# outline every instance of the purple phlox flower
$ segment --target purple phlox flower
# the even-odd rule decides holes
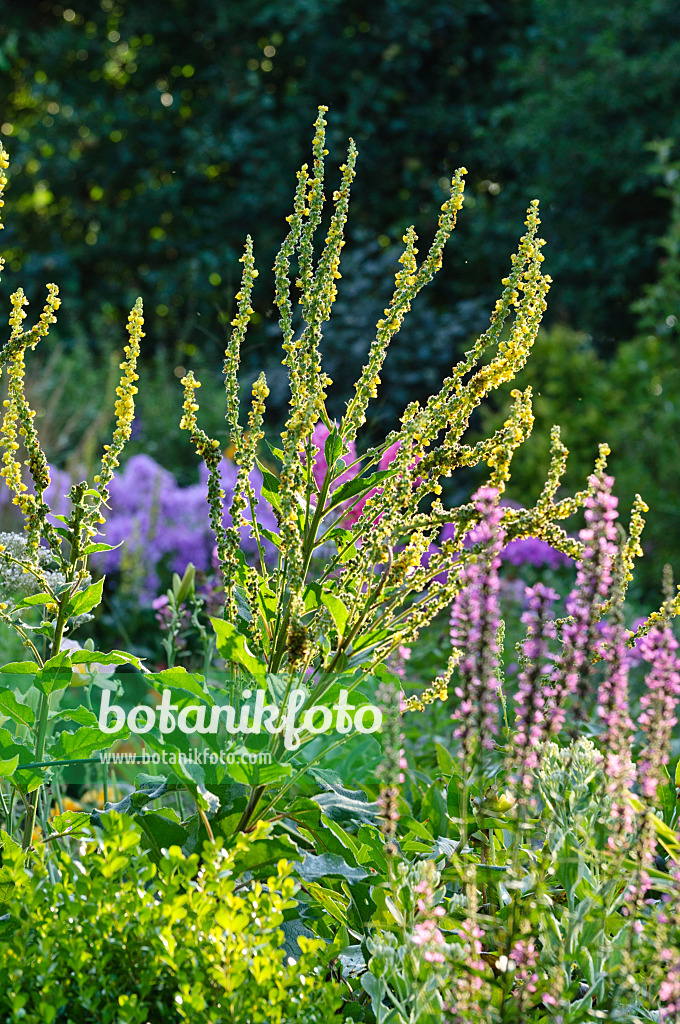
[[[550,722],[547,710],[552,691],[550,684],[550,674],[554,656],[550,650],[550,641],[556,639],[556,629],[552,616],[552,608],[558,596],[555,591],[538,582],[534,587],[526,587],[527,607],[521,617],[522,623],[527,626],[527,637],[523,644],[522,652],[526,660],[519,674],[517,692],[515,697],[516,709],[515,729],[513,739],[515,746],[512,769],[513,775],[526,791],[531,790],[533,779],[532,772],[539,766],[538,747],[548,736],[550,729]]]
[[[459,682],[454,691],[460,702],[452,717],[458,722],[453,735],[461,739],[465,760],[469,759],[478,743],[485,749],[492,749],[498,729],[497,710],[498,627],[500,620],[498,568],[500,564],[499,554],[505,537],[501,524],[503,514],[497,503],[498,491],[484,486],[475,493],[473,500],[482,518],[470,533],[473,543],[482,547],[476,560],[465,565],[460,574],[461,589],[454,599],[451,614],[451,644],[464,652],[458,665]]]
[[[104,573],[118,570],[124,557],[141,560],[145,568],[142,597],[151,597],[157,592],[159,581],[156,566],[164,562],[173,570],[182,575],[190,561],[201,571],[207,571],[211,566],[214,539],[209,524],[207,499],[208,489],[208,471],[202,462],[198,468],[198,483],[180,488],[172,474],[145,454],[131,457],[123,470],[114,475],[109,488],[112,511],[102,531],[104,541],[115,546],[125,540],[125,553],[122,548],[100,554],[98,565]],[[257,503],[256,510],[257,522],[273,532],[277,532],[277,522],[270,504],[261,497],[262,475],[256,467],[249,477]],[[237,467],[224,457],[219,465],[224,495],[224,525],[231,525],[230,509],[237,480]],[[251,525],[243,525],[240,530],[242,547],[250,558],[257,557],[257,546]],[[276,546],[265,538],[261,538],[266,559],[276,559]],[[243,514],[246,520],[251,520],[251,511],[248,504]]]
[[[599,646],[598,624],[602,605],[609,595],[613,581],[613,569],[618,550],[615,524],[618,499],[610,493],[614,478],[603,474],[598,478],[593,475],[588,479],[594,491],[587,498],[585,510],[586,525],[578,535],[584,546],[583,560],[578,563],[576,584],[566,601],[566,612],[572,619],[563,626],[562,651],[553,675],[554,690],[552,712],[552,732],[559,733],[566,715],[565,702],[570,695],[575,696],[576,716],[582,720],[588,716],[587,701],[593,669],[591,658]]]
[[[503,550],[501,554],[502,561],[515,566],[526,565],[532,565],[537,567],[546,566],[550,568],[558,568],[571,562],[570,557],[555,549],[546,541],[533,537],[511,540]]]

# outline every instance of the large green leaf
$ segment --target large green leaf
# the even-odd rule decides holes
[[[10,778],[15,774],[19,761],[19,757],[16,753],[12,758],[6,759],[0,759],[0,777],[5,778]]]
[[[148,849],[153,859],[158,861],[162,854],[162,850],[174,845],[182,847],[186,844],[190,834],[188,829],[182,825],[174,809],[170,808],[164,808],[157,812],[141,813],[136,815],[135,820],[142,830],[142,847]]]
[[[32,726],[35,721],[35,714],[32,708],[18,700],[13,690],[6,688],[0,689],[0,714],[10,718],[18,724]]]
[[[71,835],[77,835],[82,834],[83,830],[90,825],[90,814],[86,811],[76,811],[68,810],[53,817],[51,824],[54,830],[58,833],[62,833],[67,832]]]
[[[11,762],[15,757],[19,759],[12,777],[14,782],[26,793],[32,792],[42,784],[45,778],[45,772],[38,769],[21,769],[22,764],[29,764],[35,761],[34,750],[19,741],[6,729],[0,727],[0,760],[4,762]]]
[[[364,477],[358,476],[344,483],[333,492],[328,505],[329,508],[333,508],[340,504],[368,493],[386,479],[395,475],[395,471],[391,470],[381,470]]]
[[[244,636],[240,634],[234,625],[223,620],[211,617],[211,621],[217,637],[217,646],[220,656],[229,662],[235,662],[239,664],[263,686],[266,673],[266,666],[253,655],[248,648]]]
[[[103,577],[89,586],[84,590],[77,592],[70,600],[67,607],[67,614],[69,618],[89,613],[92,609],[96,607],[101,603],[103,590],[104,579]]]
[[[83,664],[91,664],[108,666],[113,665],[131,664],[140,671],[144,671],[144,666],[138,657],[123,651],[116,650],[106,653],[81,649],[83,650],[74,650],[69,652],[72,665]]]
[[[202,675],[189,673],[184,667],[178,666],[166,669],[158,673],[151,673],[145,674],[144,680],[152,684],[159,683],[160,685],[153,688],[160,690],[169,688],[173,694],[178,691],[182,691],[186,694],[196,697],[211,706],[215,703],[205,687],[205,681]]]
[[[71,683],[72,677],[72,669],[69,652],[63,651],[49,660],[37,674],[35,678],[35,685],[39,691],[48,696],[60,690],[66,689]]]
[[[51,758],[56,760],[67,759],[78,759],[90,757],[94,751],[106,751],[114,742],[129,737],[130,733],[126,726],[113,736],[94,727],[88,726],[82,726],[74,732],[62,731],[49,751]]]

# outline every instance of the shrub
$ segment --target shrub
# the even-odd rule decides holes
[[[264,882],[246,884],[239,880],[238,862],[246,858],[251,844],[263,838],[261,831],[251,839],[241,837],[229,852],[217,845],[205,847],[202,858],[184,856],[178,846],[171,846],[156,864],[139,847],[140,836],[129,819],[114,814],[103,816],[106,828],[102,839],[83,835],[79,854],[62,850],[49,863],[44,855],[33,854],[25,867],[21,849],[5,837],[1,875],[0,961],[4,979],[0,999],[0,1019],[36,1024],[152,1024],[209,1021],[213,1024],[290,1024],[304,1020],[312,1024],[327,1024],[341,1004],[338,987],[324,982],[323,942],[303,936],[283,947],[285,922],[297,906],[291,865],[280,859]]]

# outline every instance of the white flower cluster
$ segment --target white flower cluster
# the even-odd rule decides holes
[[[41,585],[40,579],[53,590],[63,585],[65,581],[63,574],[48,567],[53,563],[53,556],[49,548],[39,547],[34,555],[29,554],[27,547],[27,539],[24,534],[1,532],[0,537],[0,600],[10,603],[14,603],[26,597],[40,592],[45,588]]]

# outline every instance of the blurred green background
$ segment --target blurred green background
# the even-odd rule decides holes
[[[469,168],[466,202],[440,278],[418,300],[390,355],[368,431],[392,426],[407,400],[427,396],[487,321],[532,197],[541,201],[547,268],[554,279],[544,333],[522,380],[535,387],[537,422],[532,442],[517,457],[511,498],[528,502],[545,476],[549,424],[560,421],[572,456],[569,481],[580,487],[600,440],[608,440],[624,509],[638,489],[651,506],[641,584],[656,589],[664,560],[680,565],[678,535],[680,372],[676,355],[680,314],[680,171],[671,140],[680,137],[680,8],[671,0],[511,0],[491,4],[472,0],[375,0],[370,4],[346,0],[74,0],[69,4],[4,2],[0,4],[0,133],[12,161],[4,216],[5,293],[22,284],[33,304],[41,303],[46,280],[58,283],[65,304],[52,343],[33,365],[31,383],[50,460],[61,465],[87,464],[105,422],[128,308],[142,294],[147,314],[147,350],[133,451],[146,451],[188,482],[195,472],[188,442],[179,436],[180,377],[189,366],[203,379],[204,426],[215,431],[223,416],[219,374],[245,234],[253,235],[260,274],[254,299],[255,317],[244,356],[246,375],[267,370],[274,424],[287,402],[269,271],[286,225],[297,168],[307,157],[317,104],[329,105],[329,195],[350,134],[360,154],[339,298],[324,340],[328,369],[336,384],[330,412],[341,411],[389,294],[404,227],[414,222],[425,246],[432,236],[451,173],[460,164]],[[474,426],[478,430],[494,427],[503,410],[502,396]],[[467,492],[469,481],[453,483],[452,500]]]

